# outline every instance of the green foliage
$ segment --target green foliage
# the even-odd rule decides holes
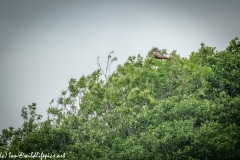
[[[47,121],[39,122],[42,116],[35,113],[36,107],[35,102],[27,108],[23,106],[22,113],[24,123],[21,128],[15,129],[11,127],[3,130],[0,139],[0,152],[9,151],[13,153],[23,152],[27,153],[36,151],[49,153],[66,154],[67,159],[158,159],[240,159],[240,83],[240,44],[237,38],[230,42],[230,46],[224,51],[217,52],[214,48],[206,46],[202,43],[198,52],[192,52],[189,58],[182,58],[174,51],[170,53],[172,61],[159,60],[152,58],[152,49],[144,59],[141,55],[129,57],[126,63],[118,66],[116,70],[110,76],[110,65],[118,59],[110,57],[113,52],[109,53],[106,69],[103,69],[98,61],[99,69],[87,76],[83,76],[78,80],[72,78],[69,82],[69,87],[63,91],[55,106],[52,99],[48,112],[48,117]],[[164,54],[168,54],[166,50],[162,50]]]

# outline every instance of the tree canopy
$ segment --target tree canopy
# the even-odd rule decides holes
[[[22,116],[24,120],[23,126],[15,130],[12,126],[3,130],[0,136],[0,153],[11,152],[12,154],[38,152],[57,154],[65,154],[66,158],[75,160],[82,159],[177,159],[227,159],[240,159],[240,43],[236,37],[224,51],[216,51],[214,47],[209,47],[202,43],[198,52],[192,52],[189,58],[183,58],[174,51],[170,53],[171,61],[153,59],[153,48],[144,58],[140,55],[130,57],[123,65],[119,65],[114,72],[110,74],[110,66],[116,59],[109,54],[106,69],[101,67],[98,60],[99,68],[91,74],[77,79],[71,78],[67,89],[62,92],[56,103],[52,100],[49,107],[47,120],[41,121],[42,116],[36,113],[36,102],[22,109]],[[166,49],[162,52],[167,54]]]

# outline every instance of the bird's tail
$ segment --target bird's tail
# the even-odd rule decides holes
[[[165,57],[163,58],[169,61],[171,61],[172,58],[170,57]]]

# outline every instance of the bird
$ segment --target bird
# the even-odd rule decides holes
[[[172,58],[171,57],[167,57],[163,55],[159,49],[155,47],[153,50],[153,52],[154,58],[159,59],[165,59],[169,61],[171,61]]]

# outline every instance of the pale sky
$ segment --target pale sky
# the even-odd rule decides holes
[[[109,52],[114,51],[113,55],[117,57],[118,61],[112,66],[114,70],[116,65],[125,63],[128,57],[139,54],[145,57],[149,50],[154,46],[160,49],[166,48],[168,52],[175,50],[183,57],[188,57],[192,51],[198,51],[202,42],[209,46],[216,47],[217,50],[223,50],[228,46],[230,41],[236,37],[240,37],[240,0],[230,0],[226,1],[220,0],[203,0],[199,1],[187,0],[168,0],[164,1],[158,0],[81,0],[77,1],[45,0],[34,1],[30,0],[1,0],[0,5],[0,123],[0,130],[9,126],[20,127],[23,123],[21,116],[21,110],[22,106],[27,106],[32,103],[37,103],[37,112],[42,114],[46,120],[46,111],[52,98],[56,100],[61,95],[61,91],[67,89],[70,78],[76,78],[77,80],[83,75],[88,75],[98,68],[96,64],[98,55],[103,66]]]

